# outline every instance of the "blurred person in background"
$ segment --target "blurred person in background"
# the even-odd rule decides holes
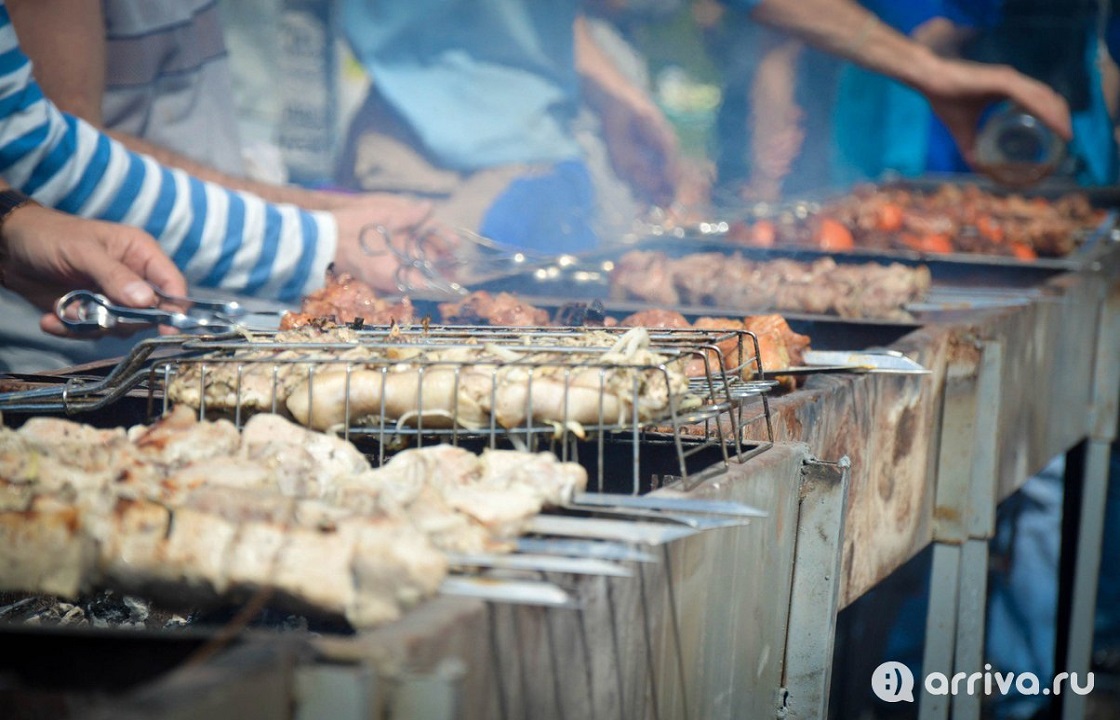
[[[1048,85],[1064,98],[1071,108],[1073,134],[1069,143],[1067,160],[1057,174],[1087,185],[1104,185],[1116,182],[1117,170],[1113,104],[1115,89],[1104,78],[1115,77],[1115,66],[1098,37],[1099,9],[1096,0],[984,0],[972,3],[961,0],[922,0],[906,3],[866,0],[863,4],[887,23],[940,55],[989,63],[1004,63]],[[834,118],[833,183],[840,187],[893,172],[908,176],[932,172],[971,173],[970,164],[953,141],[952,136],[921,95],[893,81],[849,64],[842,69]]]
[[[371,78],[372,88],[352,123],[339,177],[365,190],[406,190],[439,199],[441,218],[507,244],[544,251],[579,251],[598,244],[595,222],[596,189],[572,127],[583,99],[597,113],[611,164],[645,202],[668,204],[674,196],[678,155],[675,132],[647,94],[621,72],[595,39],[576,2],[537,4],[529,2],[372,2],[343,0],[342,25],[349,44]]]
[[[397,266],[387,254],[371,255],[366,251],[381,252],[388,238],[379,233],[362,248],[358,232],[372,220],[364,208],[347,207],[333,212],[300,210],[297,206],[268,204],[257,196],[203,181],[133,151],[78,118],[61,113],[43,94],[32,76],[30,62],[22,52],[5,7],[0,3],[0,174],[7,183],[49,207],[87,217],[116,221],[142,228],[161,244],[191,283],[291,301],[323,284],[326,268],[331,262],[380,288],[392,288]],[[4,320],[0,325],[0,369],[37,370],[69,364],[77,357],[102,357],[106,348],[79,341],[53,341],[39,331],[40,311],[10,292],[5,299]],[[429,209],[419,205],[401,214],[402,227],[416,227],[425,221]],[[25,319],[17,321],[14,309],[22,304]]]
[[[827,69],[793,40],[746,21],[747,32],[762,36],[752,49],[733,44],[744,20],[731,16],[713,44],[723,54],[728,97],[719,134],[726,151],[720,155],[721,182],[743,183],[745,198],[773,200],[780,194],[781,182],[792,179],[797,190],[842,188],[891,173],[912,176],[933,172],[972,172],[954,136],[961,133],[959,121],[947,128],[917,84],[902,82],[854,63],[843,63],[835,70]],[[1045,17],[1045,1],[1012,0],[1007,20],[996,23],[1002,13],[1000,0],[970,3],[953,0],[918,0],[902,3],[868,0],[861,4],[893,29],[943,58],[1007,64],[1055,89],[1073,107],[1073,135],[1064,172],[1086,184],[1108,184],[1116,179],[1115,149],[1111,137],[1116,71],[1111,59],[1101,56],[1094,37],[1095,2],[1066,5],[1050,39],[1030,28],[1029,14]],[[798,155],[807,136],[813,146]]]
[[[35,65],[35,77],[46,95],[61,109],[105,130],[130,149],[230,189],[252,192],[270,202],[294,204],[313,211],[360,206],[366,208],[375,220],[388,227],[407,206],[396,197],[376,194],[354,195],[257,181],[247,176],[222,21],[217,0],[8,0],[8,8],[23,49]]]
[[[160,199],[188,198],[195,221],[190,227],[169,225],[153,211],[145,222],[162,243],[178,248],[173,256],[194,282],[291,301],[322,284],[325,265],[334,259],[384,290],[395,290],[390,274],[371,272],[374,259],[359,259],[358,234],[364,225],[382,226],[397,242],[427,222],[430,205],[392,196],[336,194],[256,182],[243,177],[242,157],[231,100],[228,67],[216,5],[212,2],[158,2],[131,0],[15,0],[10,3],[12,22],[33,60],[47,98],[121,142],[110,151],[107,137],[95,142],[79,160],[89,163],[88,182],[123,172],[122,189],[142,205],[141,188],[157,186]],[[39,370],[122,354],[130,343],[112,337],[95,343],[48,338],[38,330],[39,309],[10,292],[0,291],[5,320],[0,328],[0,369]],[[86,187],[87,196],[64,198],[70,211],[134,223],[141,216],[127,211],[124,200],[106,207],[105,198]],[[126,149],[192,174],[196,179],[176,185],[168,172],[137,155],[124,155]],[[273,269],[280,275],[293,266],[300,269],[299,281],[279,284],[268,279]],[[249,260],[248,247],[257,246],[259,261],[248,279],[236,266]],[[47,178],[20,176],[23,189],[37,197]],[[267,205],[254,201],[243,207],[241,192],[304,208]],[[377,261],[380,270],[393,262],[384,257]],[[280,251],[294,255],[273,260]],[[306,210],[333,211],[331,216]]]
[[[696,0],[692,12],[703,31],[706,47],[721,76],[721,99],[711,143],[716,166],[717,198],[733,206],[744,202],[775,202],[790,188],[786,185],[793,175],[814,177],[819,190],[821,170],[794,168],[808,158],[820,155],[820,148],[831,129],[815,120],[820,117],[819,105],[829,102],[831,76],[821,68],[808,69],[813,51],[795,38],[752,21],[750,14],[713,0]]]
[[[570,126],[582,98],[601,115],[603,139],[615,169],[646,202],[665,204],[677,194],[679,157],[673,131],[652,101],[624,77],[590,36],[576,2],[540,6],[526,2],[467,2],[463,0],[392,1],[342,0],[341,23],[348,42],[371,78],[372,87],[352,126],[340,170],[341,178],[359,188],[413,192],[437,199],[448,222],[516,246],[548,251],[579,251],[599,243],[594,221],[595,188]],[[760,22],[775,26],[831,52],[897,78],[925,94],[950,125],[959,144],[971,149],[980,112],[993,101],[1008,96],[1031,108],[1065,137],[1069,132],[1065,103],[1048,88],[1007,68],[947,60],[910,41],[847,0],[746,0],[736,3]]]

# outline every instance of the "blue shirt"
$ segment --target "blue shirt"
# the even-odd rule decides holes
[[[838,99],[834,114],[833,183],[841,186],[865,179],[875,179],[888,170],[910,175],[932,172],[970,172],[949,132],[933,114],[922,96],[894,81],[850,65],[841,75]],[[1117,178],[1116,151],[1095,61],[1096,43],[1088,43],[1085,60],[1090,77],[1090,107],[1073,114],[1074,138],[1068,149],[1083,163],[1077,179],[1084,184],[1110,184]],[[938,16],[946,17],[957,24],[983,29],[999,23],[1004,0],[920,0],[916,2],[893,2],[889,0],[863,0],[863,4],[897,29],[908,33],[927,19]]]
[[[568,127],[578,108],[579,80],[575,67],[573,29],[579,4],[571,0],[542,2],[538,0],[342,0],[342,30],[382,97],[402,116],[437,166],[463,171],[504,164],[557,162],[579,157],[579,149]]]
[[[435,165],[464,172],[504,164],[552,163],[579,158],[580,151],[569,126],[580,104],[579,78],[575,68],[573,25],[579,10],[578,0],[342,0],[341,28],[354,52],[372,78],[375,88],[406,122]],[[750,9],[761,0],[730,0],[728,4]]]

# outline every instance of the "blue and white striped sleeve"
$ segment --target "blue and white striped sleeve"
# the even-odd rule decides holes
[[[329,213],[304,211],[294,206],[270,204],[255,195],[230,190],[195,178],[182,171],[162,166],[150,157],[135,153],[78,118],[61,113],[43,94],[32,76],[31,63],[21,50],[5,6],[0,0],[0,178],[44,204],[73,214],[139,226],[154,236],[191,283],[291,301],[321,286],[337,245],[337,224]]]

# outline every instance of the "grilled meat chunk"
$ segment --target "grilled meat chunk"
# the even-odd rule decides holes
[[[883,266],[872,263],[857,265],[839,265],[829,258],[822,258],[810,264],[784,259],[756,263],[736,255],[728,256],[717,253],[703,253],[672,259],[661,253],[633,251],[625,255],[612,274],[612,294],[657,303],[665,302],[666,290],[630,276],[652,266],[660,267],[671,278],[673,299],[689,304],[820,314],[832,314],[847,317],[868,317],[905,320],[910,318],[904,305],[920,298],[929,290],[930,276],[927,267],[910,268],[897,264]]]
[[[403,452],[378,471],[349,443],[301,428],[278,416],[260,415],[251,419],[242,434],[226,421],[200,421],[195,413],[181,407],[152,426],[104,432],[66,420],[32,421],[18,431],[0,428],[0,589],[45,592],[69,597],[92,587],[104,586],[186,602],[245,597],[265,589],[295,606],[343,615],[358,628],[390,620],[437,590],[447,571],[446,550],[465,552],[498,551],[545,505],[563,503],[587,484],[583,469],[547,456],[508,452],[480,457],[446,445]]]
[[[380,297],[371,287],[345,273],[335,273],[332,269],[328,274],[325,286],[305,297],[299,313],[286,313],[281,322],[281,329],[286,330],[305,326],[320,318],[333,318],[340,323],[353,323],[359,319],[366,325],[408,324],[414,320],[414,311],[410,300],[406,296],[394,302]]]
[[[543,326],[550,324],[549,312],[534,307],[522,301],[515,295],[503,291],[494,296],[485,291],[476,291],[455,303],[444,303],[439,305],[440,316],[445,323],[467,325],[487,325],[521,327]]]

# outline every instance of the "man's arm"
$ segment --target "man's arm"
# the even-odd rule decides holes
[[[993,101],[1009,99],[1025,108],[1066,139],[1072,136],[1071,120],[1067,103],[1048,86],[1025,76],[1006,66],[966,62],[940,57],[928,48],[893,30],[867,11],[849,0],[763,0],[752,10],[752,18],[800,37],[816,47],[903,82],[924,94],[934,110],[950,130],[966,158],[970,158],[974,147],[979,119],[983,109]]]
[[[675,132],[661,112],[643,90],[637,87],[624,76],[594,40],[585,20],[581,15],[574,24],[576,67],[584,81],[585,96],[589,104],[600,116],[607,148],[616,172],[655,202],[667,203],[673,199],[676,188],[679,157]]]
[[[22,52],[4,2],[0,0],[0,168],[5,181],[42,203],[71,214],[128,224],[146,230],[193,283],[283,299],[295,299],[322,284],[327,264],[335,261],[342,269],[382,289],[392,286],[397,257],[370,243],[396,241],[418,231],[430,213],[430,206],[395,199],[406,207],[392,214],[394,223],[357,205],[332,213],[306,211],[291,205],[268,204],[255,195],[233,191],[192,177],[181,170],[163,167],[148,157],[133,153],[80,119],[63,115],[42,93],[31,73],[31,64]],[[384,226],[369,243],[362,244],[362,231],[368,226]]]
[[[751,160],[749,182],[743,190],[743,197],[750,200],[776,201],[780,199],[782,183],[789,173],[792,163],[800,152],[804,138],[801,120],[803,113],[795,97],[797,83],[796,66],[803,45],[800,41],[780,36],[766,39],[768,48],[759,62],[754,80],[749,90],[750,156]]]
[[[35,64],[35,75],[43,92],[63,111],[77,116],[98,127],[102,124],[101,104],[105,86],[106,53],[104,17],[101,0],[8,0],[6,4],[22,48]]]
[[[228,189],[252,193],[270,202],[294,204],[309,210],[329,210],[369,202],[375,195],[350,195],[342,193],[319,192],[292,185],[276,185],[227,174],[191,159],[167,148],[128,134],[101,128],[109,135],[134,152],[150,156],[162,164],[180,169],[202,180],[220,185]],[[36,60],[36,77],[39,73],[39,64]]]
[[[104,131],[101,107],[106,83],[106,64],[105,21],[101,0],[7,0],[7,6],[23,50],[34,63],[35,76],[43,91],[61,110],[81,118]],[[390,206],[374,195],[359,196],[313,191],[295,186],[280,186],[226,174],[173,151],[128,134],[108,131],[110,135],[130,150],[150,156],[162,164],[181,169],[195,177],[234,190],[253,193],[272,203],[288,203],[312,210],[330,210],[358,204],[373,212],[387,210]]]

